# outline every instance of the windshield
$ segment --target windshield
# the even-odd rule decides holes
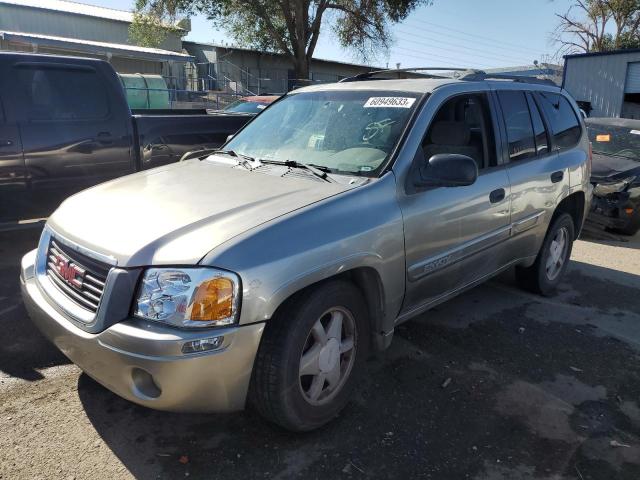
[[[228,143],[224,148],[258,159],[283,162],[292,161],[324,167],[334,172],[374,176],[392,152],[411,114],[417,104],[417,94],[401,92],[332,91],[291,94],[273,105],[249,124]]]
[[[640,130],[635,130],[627,127],[623,127],[591,123],[587,123],[587,128],[594,153],[625,157],[633,160],[640,161]]]
[[[227,106],[223,109],[224,111],[237,112],[253,113],[257,113],[266,108],[269,103],[263,102],[248,101],[240,99],[233,102]]]

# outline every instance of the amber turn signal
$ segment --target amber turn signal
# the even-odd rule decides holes
[[[191,311],[187,313],[187,319],[194,321],[212,321],[225,319],[233,316],[234,287],[233,282],[227,278],[218,277],[202,282],[195,291],[190,309]]]

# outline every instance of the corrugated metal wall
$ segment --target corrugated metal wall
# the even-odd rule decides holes
[[[591,102],[592,108],[591,116],[620,117],[624,98],[625,82],[627,74],[627,63],[640,61],[640,52],[631,52],[608,55],[601,55],[567,58],[565,65],[565,89],[578,101],[586,101]]]
[[[113,43],[130,44],[128,36],[128,23],[113,20],[41,9],[4,4],[0,4],[0,30],[58,36]],[[170,34],[160,48],[176,51],[182,51],[181,38]]]

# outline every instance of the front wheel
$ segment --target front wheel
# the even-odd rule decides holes
[[[307,431],[320,427],[335,417],[348,402],[362,368],[368,351],[369,335],[365,303],[359,290],[349,282],[339,280],[326,283],[310,291],[306,291],[294,298],[268,322],[255,362],[250,391],[250,403],[267,419],[289,430],[296,431]]]
[[[520,285],[527,290],[546,296],[553,295],[566,270],[571,255],[572,247],[575,236],[575,229],[572,217],[568,214],[562,213],[554,220],[550,227],[534,264],[530,267],[516,267],[516,277]]]

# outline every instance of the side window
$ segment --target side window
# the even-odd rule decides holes
[[[528,92],[527,96],[534,132],[535,137],[536,151],[538,155],[543,155],[549,151],[549,145],[547,132],[537,105],[532,96]]]
[[[25,120],[81,120],[100,119],[106,117],[109,113],[108,96],[103,84],[96,71],[89,69],[37,67],[39,66],[19,66],[15,67],[18,89],[18,101],[21,105],[22,115]]]
[[[488,102],[485,94],[467,94],[454,97],[443,104],[435,116],[423,141],[423,150],[427,160],[434,155],[444,153],[450,153],[466,155],[475,160],[478,165],[478,169],[496,165],[495,144],[495,139]]]
[[[552,131],[555,147],[559,149],[563,149],[570,148],[576,145],[581,137],[582,131],[578,118],[569,101],[562,94],[547,92],[538,92],[537,97],[540,101],[544,113],[550,125]]]
[[[509,155],[510,161],[515,161],[522,160],[536,156],[536,151],[534,137],[534,133],[529,110],[524,92],[520,91],[503,90],[498,92],[498,96],[504,117],[507,133]]]

